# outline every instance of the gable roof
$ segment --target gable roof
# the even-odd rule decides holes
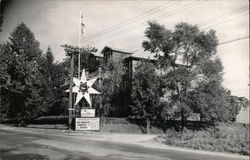
[[[92,53],[95,57],[99,57],[102,58],[104,56],[99,52],[92,52]]]
[[[105,46],[100,53],[101,54],[102,54],[108,50],[110,50],[122,53],[127,54],[132,54],[132,52],[125,50],[112,47],[108,46]]]
[[[144,51],[140,51],[140,52],[137,51],[135,52],[130,56],[126,58],[125,57],[125,61],[134,60],[138,60],[136,61],[140,60],[144,60],[152,62],[156,61],[158,59],[154,56],[156,55],[149,52]]]
[[[132,60],[138,61],[143,60],[150,62],[152,62],[152,63],[156,61],[156,59],[152,59],[140,57],[134,56],[132,55],[124,59],[125,62]]]

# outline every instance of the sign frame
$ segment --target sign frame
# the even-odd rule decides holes
[[[83,118],[75,118],[75,130],[84,131],[100,131],[100,118],[98,117],[83,117],[85,118],[81,117]],[[82,123],[82,128],[78,125],[81,125]]]
[[[95,109],[90,109],[85,108],[81,109],[80,115],[82,116],[80,117],[86,117],[90,118],[91,117],[95,117],[96,112]]]

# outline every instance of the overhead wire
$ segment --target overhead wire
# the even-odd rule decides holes
[[[240,10],[240,12],[250,9],[248,8],[249,6],[246,6],[241,8],[233,11],[234,14],[238,14],[239,12],[238,12]],[[217,21],[218,20],[218,17],[221,17],[221,15],[217,17],[215,17],[216,19],[215,21]],[[117,38],[114,39],[110,41],[108,41],[108,43],[113,41],[113,40],[116,40]],[[200,24],[200,26],[207,25],[204,23],[202,25]],[[210,24],[211,22],[215,22],[210,20]],[[224,14],[225,16],[226,14]],[[209,24],[208,22],[207,24]],[[124,32],[128,30],[126,30]],[[244,9],[244,10],[241,10]],[[119,36],[120,37],[121,35]],[[230,14],[232,14],[230,13]],[[227,21],[225,20],[225,21]],[[234,12],[235,12],[235,13]],[[199,25],[199,24],[198,24]],[[126,32],[127,33],[127,32]],[[119,33],[120,34],[120,33]]]
[[[222,45],[234,42],[242,40],[249,38],[249,35],[242,37],[230,40],[219,43],[218,45]]]
[[[196,5],[201,4],[200,2],[206,2],[204,1],[196,1],[192,3],[190,3],[182,7],[169,12],[168,13],[152,19],[150,20],[156,20],[160,18],[163,19],[161,18],[166,18],[170,16],[181,12],[185,10],[183,9],[189,9]],[[118,35],[119,36],[114,39],[111,39],[113,40],[106,42],[108,43],[116,39],[121,36],[123,35],[121,34],[126,32],[127,33],[133,31],[134,31],[143,27],[147,25],[147,22],[142,22],[144,23],[141,23],[126,29],[116,33],[111,34],[110,36],[114,36]],[[98,44],[97,42],[101,40],[97,40],[97,41],[91,44],[92,45]],[[137,27],[141,25],[144,25],[140,27]],[[135,28],[134,30],[130,30],[134,28]]]
[[[250,38],[249,37],[249,34],[248,36],[244,36],[239,38],[237,38],[230,40],[225,41],[218,44],[218,46],[230,43],[240,41],[246,39]],[[132,50],[129,50],[134,53],[135,53],[143,49],[144,48],[139,47],[135,47],[137,48],[133,48]]]
[[[109,36],[113,36],[120,35],[114,39],[116,39],[122,35],[121,33],[127,33],[133,31],[134,31],[143,27],[147,25],[147,22],[144,22],[140,23],[130,27],[118,32],[114,33],[111,35]],[[198,2],[200,2],[200,0],[198,1],[193,2],[181,7],[174,10],[170,11],[165,14],[152,19],[150,20],[157,20],[155,19],[160,18],[164,16],[170,17],[168,16],[170,16],[178,13],[183,11],[183,10],[187,8],[191,5],[191,6]],[[108,42],[110,42],[114,40],[113,38],[111,41]],[[94,44],[96,44],[95,42]],[[133,29],[135,30],[132,30]]]
[[[203,28],[203,29],[208,28],[209,28],[219,25],[223,24],[234,18],[236,17],[234,17],[228,18],[228,17],[222,21],[221,21],[218,23],[214,24],[210,26],[204,27],[202,26],[205,26],[211,23],[213,23],[217,21],[219,17],[222,17],[222,15],[212,18],[209,19],[210,22],[208,23],[204,23],[205,21],[202,22],[197,25]],[[232,16],[239,14],[242,12],[249,10],[249,6],[244,6],[246,7],[243,7],[239,9],[233,11],[226,14],[223,14],[223,17],[227,15]],[[137,49],[141,48],[141,46],[137,47],[134,48],[130,50],[132,51],[135,50],[139,51],[137,50]],[[247,15],[248,13],[248,12],[242,15],[239,16]],[[213,19],[216,21],[211,21]]]
[[[102,36],[104,34],[106,34],[114,30],[114,29],[118,29],[122,27],[137,21],[142,19],[147,16],[156,12],[159,12],[160,10],[161,9],[166,8],[166,4],[167,5],[171,4],[172,3],[168,2],[166,3],[165,3],[157,7],[147,11],[137,16],[127,20],[123,21],[122,22],[112,26],[108,28],[97,33],[91,35],[86,38],[86,41],[90,40],[97,37]],[[167,6],[167,8],[168,7],[170,6]]]
[[[199,23],[198,26],[203,26],[212,22],[214,22],[223,18],[226,17],[237,14],[241,12],[249,9],[249,8],[248,4],[247,6],[242,7],[238,9],[234,10],[230,12],[225,13],[216,17],[208,19],[204,21]]]
[[[212,28],[212,27],[220,25],[228,22],[237,17],[231,17],[231,18],[224,19],[224,20],[218,23],[216,23],[212,25],[204,27],[202,27],[203,29]],[[249,15],[248,11],[247,13],[240,15],[236,16],[239,17],[237,16],[242,16]]]
[[[231,12],[226,13],[216,17],[212,18],[209,19],[198,24],[198,26],[204,26],[208,24],[213,23],[219,20],[224,18],[225,16],[226,18],[225,20],[215,24],[211,26],[208,27],[210,27],[222,24],[231,19],[233,18],[228,19],[228,16],[232,16],[233,15],[238,14],[244,11],[249,10],[249,6],[245,6],[243,7],[238,9]],[[167,15],[163,15],[155,18],[153,20],[159,19],[158,20],[163,18],[167,16],[167,17],[172,15],[175,14],[177,14],[174,11],[178,11],[177,13],[180,12],[180,11],[177,10],[179,10],[184,8],[184,9],[188,6],[183,6],[185,7],[182,7],[178,9],[176,9],[176,10],[168,12]],[[124,32],[128,33],[125,31],[130,31],[127,29],[132,29],[130,28],[132,27],[128,28],[119,32],[113,34],[110,36],[114,36],[118,34],[119,36],[114,39],[111,39],[113,40],[106,42],[108,43],[115,40],[122,35],[120,34]],[[135,50],[142,47],[137,47],[131,50]],[[138,16],[135,17],[131,19],[134,19],[135,21],[136,17],[140,17]],[[145,22],[144,22],[142,23],[141,23],[138,25],[145,24]],[[94,42],[93,45],[95,44],[99,44],[96,42]],[[149,13],[149,11],[152,11],[153,9],[146,12]],[[169,14],[172,12],[173,12],[175,13]],[[115,27],[113,26],[109,28]],[[205,28],[207,28],[206,26]],[[137,29],[139,29],[138,27]]]

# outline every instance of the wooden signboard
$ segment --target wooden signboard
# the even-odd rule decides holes
[[[81,117],[95,117],[95,109],[81,109]]]
[[[100,119],[98,118],[76,118],[75,121],[75,130],[100,130]]]

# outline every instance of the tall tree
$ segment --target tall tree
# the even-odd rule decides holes
[[[24,122],[26,119],[34,117],[38,114],[41,107],[42,101],[40,86],[41,82],[40,81],[39,62],[41,58],[42,52],[39,47],[39,42],[35,38],[34,34],[30,30],[24,23],[22,23],[16,27],[9,38],[10,41],[4,44],[5,50],[3,54],[7,56],[9,61],[7,68],[7,73],[9,76],[9,83],[7,91],[8,93],[9,107],[8,112],[8,116],[12,117],[19,118],[19,120]]]
[[[226,90],[221,86],[223,68],[220,59],[217,58],[216,53],[216,48],[218,44],[218,41],[214,30],[211,30],[206,33],[200,30],[196,25],[192,25],[185,23],[180,23],[176,25],[173,31],[165,28],[164,26],[154,22],[149,22],[149,26],[145,32],[145,34],[148,40],[144,41],[143,44],[144,49],[156,54],[158,58],[158,65],[163,71],[162,77],[164,80],[164,85],[170,95],[171,103],[172,107],[178,108],[177,110],[181,117],[183,122],[188,116],[190,112],[194,112],[198,108],[194,108],[191,102],[195,99],[193,92],[200,91],[199,96],[203,94],[208,94],[210,98],[209,101],[215,103],[208,105],[209,107],[204,106],[205,102],[198,106],[200,112],[204,115],[208,109],[210,110],[209,115],[219,115],[221,110],[225,109],[228,106],[225,100]],[[217,116],[213,116],[214,118],[209,117],[209,120],[222,120]]]
[[[97,110],[98,111],[100,116],[105,116],[105,117],[109,116],[114,117],[126,116],[127,114],[124,109],[126,104],[125,102],[125,98],[123,94],[124,91],[122,87],[122,79],[125,73],[125,68],[123,64],[119,62],[112,62],[107,65],[102,67],[101,75],[100,76],[99,83],[96,83],[97,90],[101,93],[101,95],[97,95],[93,97],[95,99],[92,101],[95,101],[94,106]]]
[[[150,128],[151,124],[156,118],[159,113],[160,109],[160,93],[159,86],[160,86],[158,77],[155,70],[155,66],[152,63],[141,61],[135,69],[135,71],[133,79],[132,91],[131,95],[132,99],[132,106],[131,104],[132,111],[132,115],[137,116],[135,117],[145,119],[146,125],[146,132],[150,134]]]
[[[0,44],[0,80],[0,112],[1,118],[0,116],[0,121],[4,118],[6,117],[6,112],[7,114],[9,106],[8,93],[8,89],[10,85],[10,75],[8,72],[8,68],[12,63],[12,59],[13,57],[9,54],[11,53],[10,48],[9,48],[4,44]]]
[[[43,95],[43,114],[51,114],[51,109],[52,111],[54,107],[54,103],[59,100],[57,99],[60,98],[56,96],[56,90],[55,92],[56,86],[55,88],[56,78],[57,73],[58,75],[56,68],[56,64],[53,63],[54,59],[54,56],[51,48],[49,47],[48,47],[46,52],[45,53],[41,58],[39,62],[39,70],[41,74],[40,75],[41,84],[42,88],[41,88]],[[54,112],[53,114],[55,114]]]
[[[48,69],[50,70],[52,68],[54,61],[54,55],[50,46],[47,48],[47,50],[45,54],[45,56],[47,61]]]
[[[80,53],[80,59],[81,57],[80,61],[81,69],[84,68],[86,69],[87,68],[90,66],[90,59],[91,53],[95,52],[98,50],[94,47],[84,47],[80,48],[77,46],[75,46],[66,44],[61,46],[64,47],[66,53],[67,59],[66,57],[65,61],[68,65],[70,64],[69,61],[70,61],[69,59],[71,55],[71,53],[75,53],[77,55],[75,56],[74,57],[74,74],[77,75],[78,69],[77,70],[78,66],[78,58],[79,58],[78,54]]]

